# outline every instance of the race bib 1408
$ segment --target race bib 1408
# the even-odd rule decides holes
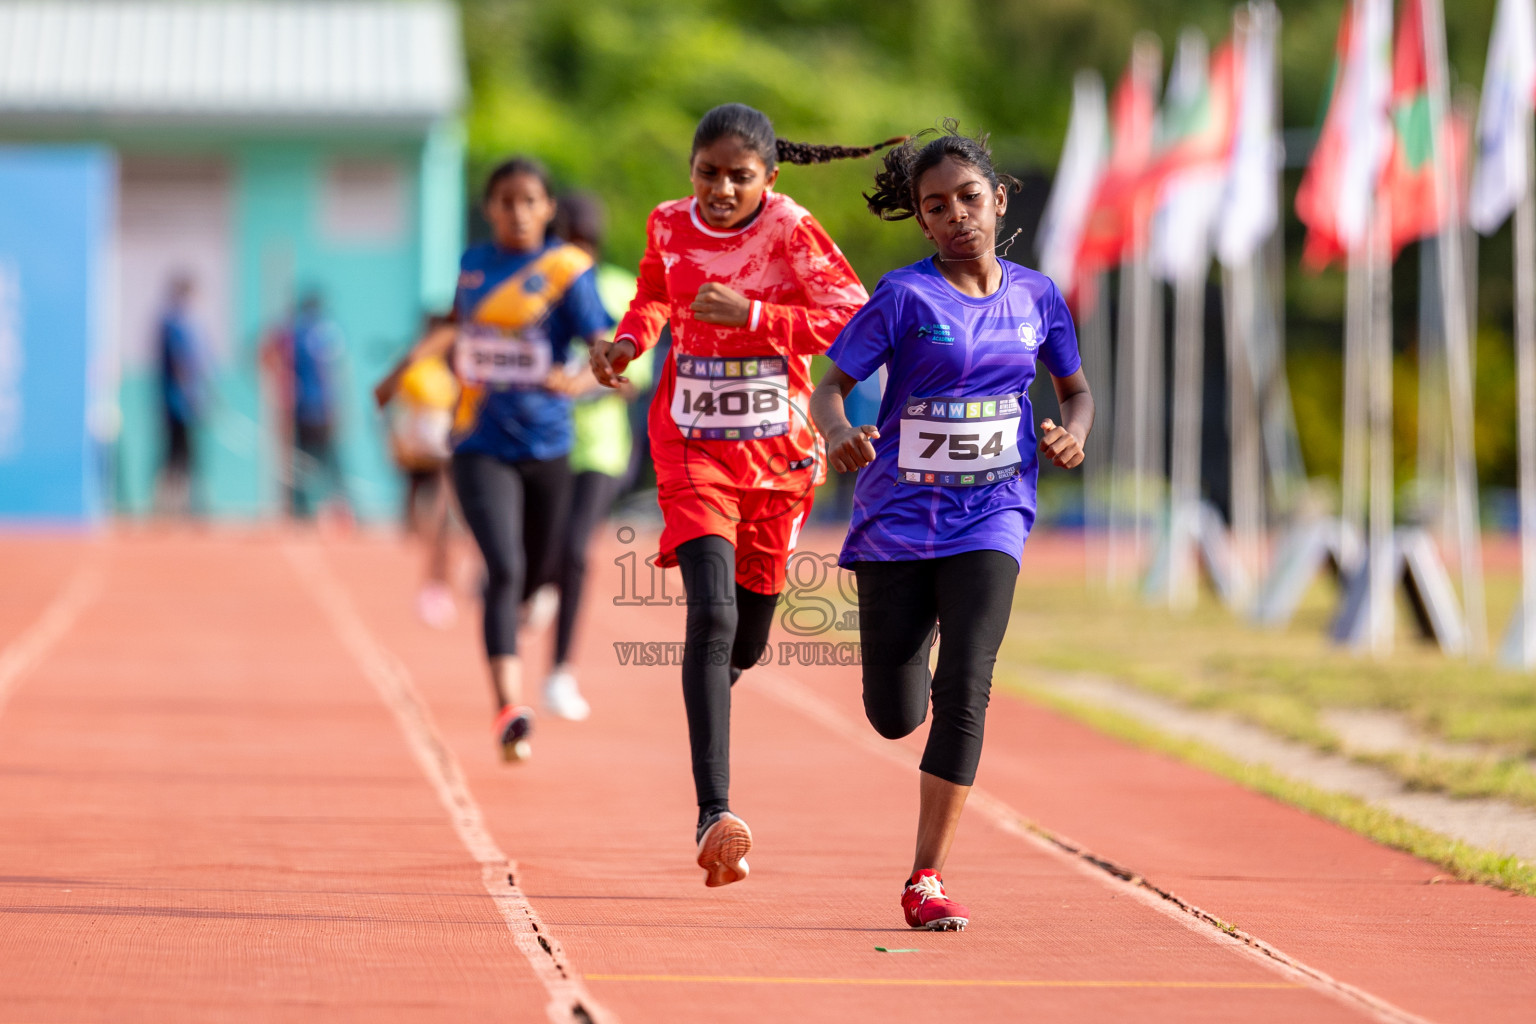
[[[455,345],[454,360],[455,372],[465,383],[495,388],[536,387],[542,385],[549,375],[553,362],[552,346],[542,334],[527,332],[513,332],[483,324],[466,324],[461,328]]]
[[[944,486],[981,486],[1017,477],[1021,462],[1017,443],[1022,414],[1019,392],[1001,396],[909,398],[903,408],[898,451],[898,480],[905,483]]]
[[[788,434],[790,418],[788,367],[784,356],[769,356],[728,359],[682,356],[676,358],[677,373],[671,409],[673,422],[688,439],[747,441]]]

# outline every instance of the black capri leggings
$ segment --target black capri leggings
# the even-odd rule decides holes
[[[555,555],[569,500],[570,478],[567,458],[508,462],[479,453],[455,453],[452,462],[452,475],[461,510],[485,560],[487,575],[484,596],[484,639],[487,657],[516,655],[520,603],[538,586],[552,579]]]
[[[924,721],[931,694],[934,718],[920,766],[922,771],[960,786],[972,786],[979,763],[994,662],[1008,624],[1020,564],[1011,556],[1000,551],[984,550],[925,560],[855,563],[859,600],[864,705],[869,721],[881,735],[893,740],[910,734]],[[930,676],[928,660],[938,625],[942,631],[936,670]]]

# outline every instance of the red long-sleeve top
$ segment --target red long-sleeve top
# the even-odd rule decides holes
[[[759,215],[742,229],[724,232],[705,225],[691,197],[660,204],[650,215],[636,296],[616,330],[616,339],[630,339],[639,354],[655,343],[664,324],[670,321],[673,341],[649,413],[649,434],[659,480],[665,485],[685,479],[737,487],[798,491],[825,479],[825,452],[808,416],[811,356],[823,352],[869,296],[843,254],[815,219],[789,197],[769,190]],[[753,360],[766,356],[784,356],[788,371],[790,418],[788,433],[755,439],[729,440],[686,438],[673,419],[678,357]],[[753,301],[746,326],[728,327],[696,320],[690,305],[706,282],[722,283]]]

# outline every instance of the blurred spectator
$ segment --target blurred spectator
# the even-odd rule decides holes
[[[310,519],[325,502],[335,502],[346,521],[352,516],[336,446],[337,404],[343,345],[340,332],[324,314],[323,301],[318,291],[304,293],[290,321],[276,332],[268,343],[267,362],[279,376],[279,391],[291,411],[292,439],[287,479],[291,514],[298,519]]]
[[[877,423],[881,397],[881,382],[878,374],[872,374],[853,388],[845,398],[845,411],[850,423],[857,425]],[[818,518],[823,522],[847,525],[851,515],[856,473],[830,470],[831,497],[820,508]]]
[[[561,538],[556,576],[559,598],[552,671],[544,686],[544,702],[564,717],[585,717],[585,706],[570,662],[587,566],[587,550],[593,535],[630,479],[633,438],[628,408],[651,383],[654,357],[648,352],[630,363],[624,374],[630,379],[615,389],[603,387],[590,378],[591,387],[577,398],[573,412],[574,445],[569,457],[573,481],[570,513]],[[605,230],[605,214],[599,198],[585,193],[572,193],[559,198],[553,230],[563,240],[588,252],[597,262],[598,295],[611,316],[621,316],[636,293],[635,274],[601,260],[601,248]]]
[[[417,598],[417,612],[422,621],[437,628],[447,628],[455,622],[457,610],[450,578],[450,538],[453,501],[448,477],[454,409],[459,397],[459,384],[442,356],[429,356],[410,361],[408,356],[390,377],[396,379],[388,409],[391,452],[407,483],[404,511],[405,530],[428,546],[426,577]],[[423,334],[451,321],[446,317],[431,317]]]
[[[189,308],[194,291],[193,279],[184,274],[177,274],[171,281],[157,331],[161,399],[165,429],[165,454],[157,483],[154,504],[157,514],[189,515],[195,511],[193,473],[195,466],[192,437],[205,406],[206,363],[202,344],[190,321]]]

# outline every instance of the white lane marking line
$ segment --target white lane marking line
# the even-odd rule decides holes
[[[35,622],[15,638],[0,654],[0,713],[4,709],[22,677],[42,662],[55,646],[68,632],[84,611],[101,593],[104,572],[95,564],[81,567]]]
[[[486,828],[483,815],[451,748],[442,740],[429,710],[404,663],[376,641],[350,599],[315,548],[286,541],[282,550],[311,594],[330,620],[331,626],[397,722],[418,765],[435,790],[463,846],[481,867],[482,883],[502,915],[518,947],[550,996],[546,1012],[553,1024],[617,1024],[617,1018],[596,1003],[550,931],[516,883],[516,869]]]
[[[1267,968],[1387,1024],[1434,1024],[1429,1020],[1402,1009],[1381,998],[1335,978],[1253,936],[1224,924],[1219,918],[1165,891],[1153,888],[1141,878],[1106,868],[1111,862],[1095,857],[1082,846],[1031,822],[1025,815],[978,787],[972,789],[968,803],[1002,831],[1029,842],[1044,853],[1105,884],[1125,892],[1149,908]],[[843,713],[800,682],[760,666],[753,670],[755,688],[872,753],[907,767],[916,767],[920,758],[905,746],[887,740],[849,720]]]

